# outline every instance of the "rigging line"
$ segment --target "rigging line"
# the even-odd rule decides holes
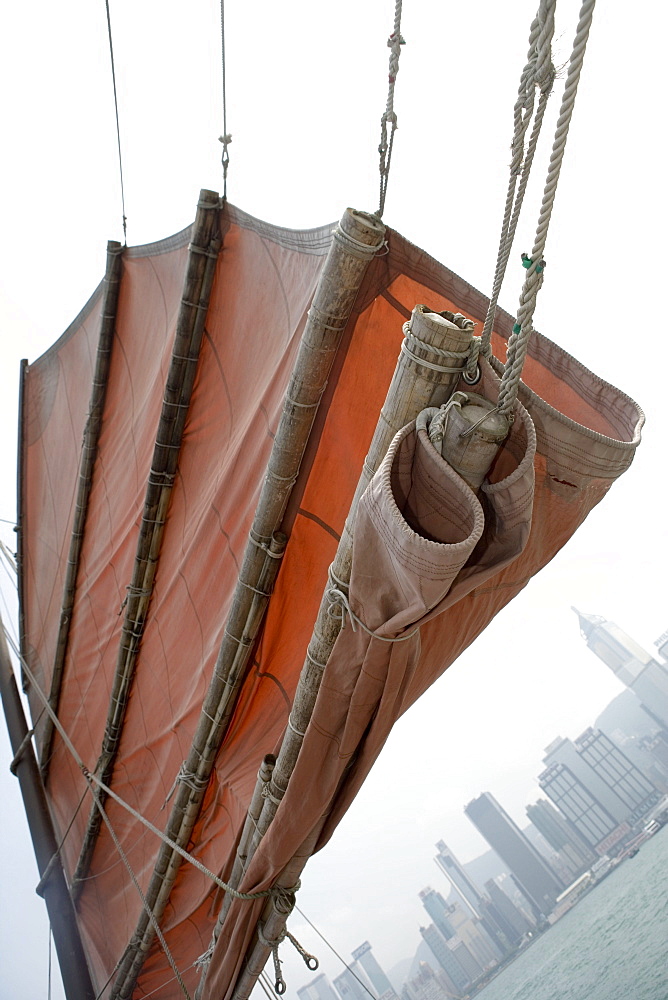
[[[89,786],[98,810],[111,836],[117,851],[121,857],[146,911],[172,970],[186,999],[192,1000],[183,979],[160,928],[158,921],[143,892],[136,876],[102,804],[97,790],[93,788],[89,780]]]
[[[263,991],[268,998],[268,1000],[274,1000],[275,995],[273,991],[265,980],[269,981],[266,975],[263,970],[258,978],[258,982]]]
[[[52,930],[51,923],[49,923],[48,950],[48,981],[47,1000],[51,1000],[52,992]]]
[[[147,819],[87,768],[58,717],[41,688],[27,663],[7,629],[3,625],[3,630],[9,643],[49,716],[53,722],[69,752],[84,776],[96,804],[99,809],[96,786],[158,837],[162,841],[220,888],[235,898],[247,900],[274,897],[279,898],[287,893],[294,893],[300,885],[288,889],[279,886],[253,893],[242,893],[224,881]]]
[[[223,134],[219,137],[219,141],[223,144],[222,162],[223,172],[223,200],[227,201],[227,176],[229,160],[229,151],[228,147],[232,140],[232,136],[228,133],[227,126],[226,91],[226,69],[225,46],[225,13],[224,0],[220,0],[221,28],[221,46],[222,80],[223,120]]]
[[[318,935],[326,945],[341,962],[345,967],[354,977],[363,988],[369,996],[376,1000],[375,996],[362,980],[357,975],[354,970],[345,960],[303,911],[299,906],[295,904],[294,908],[307,922]]]
[[[376,214],[381,219],[384,210],[394,139],[394,134],[397,128],[397,117],[394,111],[394,94],[396,78],[398,73],[401,47],[405,42],[400,31],[402,8],[402,0],[395,0],[395,6],[394,29],[387,42],[390,52],[388,80],[388,92],[386,108],[381,119],[381,137],[378,149],[380,156],[379,168],[380,172],[380,188],[379,207]],[[390,128],[388,140],[388,124]]]
[[[124,243],[127,247],[127,221],[125,205],[123,173],[122,162],[120,130],[116,78],[109,3],[109,0],[105,0],[111,65],[114,99],[116,124],[120,180],[122,211],[122,220],[124,239]]]
[[[0,517],[0,523],[3,523],[11,525],[16,528],[16,520],[11,520],[3,518]]]

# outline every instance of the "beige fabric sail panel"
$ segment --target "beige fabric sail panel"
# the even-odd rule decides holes
[[[373,554],[356,549],[352,604],[363,621],[395,631],[421,623],[420,635],[395,645],[373,641],[346,625],[327,670],[307,753],[289,792],[293,806],[305,781],[326,791],[309,813],[293,812],[284,804],[248,876],[247,887],[269,884],[313,829],[322,847],[356,793],[393,723],[528,580],[553,555],[633,458],[642,417],[632,401],[588,372],[558,347],[536,335],[526,377],[544,401],[526,388],[513,434],[479,503],[410,430],[405,431],[362,504],[363,535]],[[228,607],[305,318],[331,235],[331,226],[300,233],[271,227],[227,205],[221,227],[223,242],[156,580],[112,784],[115,791],[161,828],[170,809],[164,805],[187,752],[219,646]],[[190,847],[212,871],[227,873],[260,761],[280,740],[326,577],[402,341],[401,326],[416,303],[463,312],[481,324],[487,301],[470,286],[395,233],[389,233],[389,252],[371,263],[321,404],[284,523],[290,539],[269,609]],[[183,278],[188,233],[126,256],[118,328],[64,678],[62,719],[86,763],[92,767],[99,753],[121,623],[119,612],[128,585]],[[26,643],[44,665],[53,661],[63,567],[53,553],[67,553],[70,512],[90,384],[91,363],[70,373],[71,358],[94,357],[96,338],[89,319],[65,336],[28,372],[22,436]],[[103,828],[77,910],[97,988],[107,982],[134,929],[142,903]],[[182,864],[164,920],[165,937],[192,991],[199,978],[191,963],[208,948],[219,895],[201,873]],[[89,803],[76,814],[85,783],[56,736],[48,793],[60,836],[75,819],[64,844],[66,867],[71,874],[80,848]],[[255,906],[233,907],[210,973],[210,997],[228,992],[252,928]],[[111,800],[108,813],[142,886],[147,885],[159,846],[157,839]],[[140,976],[135,996],[144,996],[172,977],[166,959],[156,944]],[[55,404],[41,387],[55,364],[68,375],[68,397]],[[500,313],[494,347],[500,356],[513,319]],[[339,788],[340,768],[352,753],[355,762]],[[387,587],[373,575],[382,563],[388,567]],[[486,368],[485,391],[493,395],[495,375]],[[176,982],[159,995],[180,996]],[[65,435],[69,410],[79,415]],[[224,942],[235,944],[225,959]]]

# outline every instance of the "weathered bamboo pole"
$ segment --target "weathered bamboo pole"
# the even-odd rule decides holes
[[[101,752],[94,771],[105,784],[110,784],[116,759],[140,645],[150,605],[184,429],[192,393],[219,249],[218,215],[219,197],[216,192],[202,190],[190,245],[184,286],[151,467],[148,479],[131,583],[128,587],[120,642]],[[75,899],[88,871],[102,820],[100,811],[93,802],[72,884]]]
[[[95,994],[78,928],[73,904],[69,893],[46,797],[5,639],[4,628],[0,618],[0,693],[14,756],[11,768],[18,778],[41,880],[39,890],[46,904],[67,1000],[93,1000]]]
[[[347,587],[350,580],[353,528],[359,499],[381,463],[395,434],[427,406],[439,406],[447,401],[458,381],[471,348],[473,322],[458,314],[433,312],[424,306],[415,306],[407,333],[354,496],[330,574],[337,587]],[[273,819],[295,765],[314,706],[323,671],[342,623],[329,614],[330,601],[328,585],[325,589],[295,696],[290,718],[292,723],[286,730],[259,820],[253,826],[253,836],[247,853],[250,860]],[[258,973],[249,971],[263,968],[270,951],[257,940],[239,981],[240,996],[251,990]],[[299,865],[290,865],[276,883],[288,887],[293,884],[301,869]],[[271,901],[266,908],[267,913],[284,925],[287,915]],[[224,899],[214,933],[216,940],[231,901],[228,894]],[[269,939],[271,925],[267,925],[264,938]],[[205,969],[199,991],[204,985]]]
[[[99,338],[87,420],[84,432],[77,491],[65,579],[56,649],[50,688],[49,702],[54,712],[58,711],[80,560],[86,524],[99,438],[102,422],[114,335],[122,269],[123,246],[115,240],[107,243],[107,257]],[[43,779],[47,779],[55,727],[52,718],[47,714],[41,741],[40,763]]]
[[[376,217],[347,208],[336,231],[318,283],[283,406],[283,410],[273,446],[215,668],[187,760],[179,774],[188,774],[188,783],[178,781],[166,834],[181,846],[186,847],[200,812],[206,787],[244,679],[252,649],[267,606],[285,546],[285,538],[277,535],[298,472],[322,395],[345,328],[369,262],[382,245],[385,228]],[[112,992],[112,1000],[126,1000],[131,996],[135,982],[154,937],[153,925],[143,911],[118,971]],[[163,843],[147,893],[147,902],[160,921],[182,858]]]
[[[499,412],[494,404],[479,394],[470,392],[457,392],[452,396],[447,410],[425,409],[418,418],[418,429],[422,426],[427,430],[430,441],[443,457],[473,491],[477,494],[500,448],[510,431],[510,421]]]

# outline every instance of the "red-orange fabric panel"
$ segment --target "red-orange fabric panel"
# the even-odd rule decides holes
[[[223,241],[152,599],[113,778],[113,790],[161,829],[169,814],[169,794],[190,745],[217,653],[299,340],[331,235],[328,228],[300,233],[271,227],[228,207],[222,222]],[[283,731],[326,577],[401,346],[402,325],[416,303],[463,312],[481,324],[487,301],[471,287],[396,234],[389,233],[389,253],[372,260],[327,387],[285,519],[289,540],[263,630],[208,789],[191,848],[213,872],[227,872],[263,754],[275,749]],[[122,619],[121,606],[131,579],[140,519],[183,282],[188,232],[165,242],[126,253],[108,391],[72,621],[60,716],[83,760],[92,768],[100,752]],[[54,652],[78,463],[100,315],[96,299],[88,314],[27,371],[23,431],[24,607],[27,649],[39,681],[47,686]],[[550,522],[573,499],[552,481],[587,477],[587,510],[628,462],[635,425],[633,403],[568,359],[566,376],[558,372],[564,353],[537,337],[528,375],[548,401],[535,427],[540,441],[556,438],[554,406],[619,443],[618,471],[601,470],[599,483],[573,459],[540,458],[536,472],[549,484],[540,501],[547,517],[534,530],[551,533]],[[101,989],[131,939],[142,903],[104,827],[77,908],[95,983]],[[199,978],[191,963],[208,948],[215,916],[213,887],[201,873],[183,864],[162,923],[167,942],[192,991]],[[60,738],[56,737],[47,790],[60,836],[72,824],[63,850],[70,875],[77,860],[91,803],[79,805],[86,785]],[[159,847],[158,839],[112,800],[108,814],[142,888],[147,886]],[[485,595],[482,587],[474,608],[456,611],[466,626],[453,640],[453,658],[507,599]],[[172,977],[165,957],[155,945],[140,976],[135,996],[145,996]],[[431,680],[418,670],[397,710],[403,712]],[[519,587],[544,560],[544,554],[517,566]],[[443,639],[435,621],[424,627],[423,648]],[[500,314],[498,344],[508,333],[513,320]],[[567,539],[571,526],[548,540],[554,551]],[[159,995],[177,997],[176,984]]]

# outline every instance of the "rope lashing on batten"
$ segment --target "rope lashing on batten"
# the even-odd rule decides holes
[[[595,4],[595,0],[584,0],[581,8],[551,154],[534,244],[530,257],[524,257],[523,264],[528,267],[527,274],[521,294],[517,317],[508,343],[506,363],[498,394],[499,413],[511,420],[513,407],[518,393],[522,370],[533,328],[533,318],[538,293],[543,283],[545,266],[543,257],[561,168]]]
[[[554,11],[557,0],[540,0],[538,12],[531,26],[527,62],[521,75],[517,98],[514,108],[514,128],[509,182],[491,296],[481,337],[483,354],[488,357],[491,352],[491,338],[498,299],[512,247],[547,103],[552,90],[555,74],[551,53],[551,45],[554,33]],[[526,134],[533,115],[536,87],[541,91],[530,139],[525,153],[524,143]]]
[[[432,344],[424,342],[413,334],[409,320],[403,326],[404,339],[401,346],[401,351],[415,362],[431,370],[448,374],[455,374],[460,373],[466,382],[472,385],[477,383],[480,378],[480,371],[478,363],[481,347],[481,339],[477,337],[472,337],[470,348],[466,351],[460,352],[444,350]],[[417,355],[411,348],[420,348],[433,354],[444,361],[465,362],[464,364],[454,365],[441,364],[429,361]],[[447,314],[452,317],[452,321],[463,329],[473,330],[473,321],[467,319],[461,314]]]
[[[238,899],[250,900],[262,898],[272,898],[277,901],[283,900],[295,894],[300,887],[299,879],[293,887],[274,886],[254,893],[244,893],[232,887],[174,841],[116,793],[95,774],[87,768],[75,747],[67,731],[51,706],[36,678],[7,629],[3,628],[5,636],[26,674],[45,710],[52,720],[62,739],[65,746],[88,784],[88,788],[98,808],[102,812],[97,794],[97,789],[101,790],[168,846],[209,879],[219,888]]]
[[[406,43],[400,32],[402,5],[402,0],[396,0],[395,7],[394,29],[387,42],[390,52],[388,79],[388,94],[386,108],[381,119],[381,137],[378,149],[380,156],[379,168],[380,172],[380,188],[379,207],[376,214],[381,219],[384,209],[394,138],[394,134],[397,128],[397,118],[394,108],[394,90],[399,68],[399,59],[402,45]]]

